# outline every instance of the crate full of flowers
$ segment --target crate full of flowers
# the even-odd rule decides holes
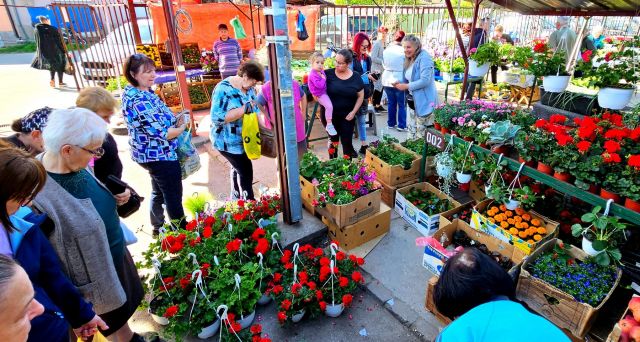
[[[420,157],[401,145],[394,138],[386,137],[383,140],[372,143],[370,148],[366,150],[365,161],[369,168],[375,171],[379,181],[391,186],[418,179],[420,170]]]
[[[415,228],[424,236],[429,236],[435,232],[439,227],[440,223],[440,216],[448,213],[452,210],[462,205],[461,204],[429,183],[423,182],[407,186],[397,190],[394,210]]]

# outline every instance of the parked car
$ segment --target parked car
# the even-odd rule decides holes
[[[91,45],[86,49],[73,51],[73,56],[80,76],[89,81],[96,81],[99,83],[105,83],[110,78],[114,78],[121,74],[122,66],[125,59],[136,51],[136,47],[131,22],[120,25],[110,32],[96,43]],[[153,43],[153,22],[148,19],[138,19],[137,22],[142,44],[149,44]]]
[[[327,38],[330,38],[337,47],[350,47],[354,35],[359,32],[364,32],[371,37],[375,37],[378,28],[381,24],[379,17],[374,15],[347,15],[342,14],[338,15],[325,15],[321,17],[317,24],[316,35],[316,44],[326,44]]]

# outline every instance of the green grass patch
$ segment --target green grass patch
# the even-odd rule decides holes
[[[35,42],[30,42],[26,43],[20,44],[0,48],[0,54],[15,53],[22,53],[35,52],[36,50],[36,46]]]

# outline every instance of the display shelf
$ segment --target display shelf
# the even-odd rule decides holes
[[[592,205],[597,206],[606,207],[607,200],[599,196],[583,190],[571,184],[557,179],[552,176],[541,172],[535,169],[525,165],[521,171],[521,175],[527,176],[539,182],[549,186],[558,191],[576,198]],[[633,224],[640,224],[640,214],[616,203],[612,203],[610,209],[610,213]],[[472,152],[485,154],[492,153],[497,158],[498,154],[475,144],[472,147]],[[517,171],[521,164],[517,161],[505,156],[504,160],[508,161],[508,167],[512,170]],[[448,134],[442,135],[440,132],[430,129],[430,133],[439,136],[443,136],[443,141],[448,142],[452,137]],[[459,144],[463,143],[468,144],[468,142],[453,135],[453,140],[454,144]]]

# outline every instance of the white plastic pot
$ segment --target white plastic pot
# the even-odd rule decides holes
[[[302,320],[306,312],[304,309],[302,310],[296,314],[291,317],[293,323],[297,323]]]
[[[237,320],[237,321],[241,326],[242,329],[245,329],[249,327],[253,323],[255,316],[255,310],[253,310],[249,315],[245,315],[244,318],[238,319]]]
[[[594,256],[602,252],[601,250],[600,252],[595,250],[592,245],[592,242],[588,240],[585,236],[583,236],[582,243],[582,250],[586,253],[591,256]]]
[[[456,177],[457,181],[461,184],[465,184],[470,182],[472,177],[472,174],[468,174],[459,172],[456,172]]]
[[[270,296],[263,294],[259,300],[258,300],[257,304],[261,305],[265,305],[269,303],[270,302],[272,298]]]
[[[218,330],[220,326],[220,319],[215,319],[217,320],[210,325],[202,328],[200,332],[200,333],[197,334],[197,337],[201,339],[206,339],[212,337]]]
[[[490,63],[486,63],[481,65],[478,65],[476,61],[469,59],[469,76],[476,77],[481,77],[486,75],[489,70],[490,66]]]
[[[332,304],[328,304],[326,305],[325,314],[330,317],[334,318],[340,316],[344,310],[344,305],[341,303],[333,305]]]
[[[485,196],[486,194],[487,198],[493,198],[491,197],[490,197],[489,192],[491,188],[491,186],[489,185],[485,185],[484,189],[485,193]]]
[[[439,176],[443,178],[446,178],[450,176],[453,171],[451,167],[438,163],[436,165],[436,171]]]
[[[598,102],[601,107],[610,109],[619,110],[624,108],[630,101],[634,91],[634,89],[607,88],[606,88],[601,88],[598,93]]]
[[[520,201],[515,200],[511,199],[510,198],[509,202],[505,203],[506,208],[509,210],[513,210],[517,209],[520,205]]]
[[[543,85],[545,92],[551,92],[558,93],[563,92],[567,88],[570,81],[570,76],[556,76],[548,75],[543,77]]]
[[[155,314],[150,311],[151,312],[149,312],[152,318],[157,324],[165,326],[169,324],[169,320],[166,318],[162,316],[159,316]]]

